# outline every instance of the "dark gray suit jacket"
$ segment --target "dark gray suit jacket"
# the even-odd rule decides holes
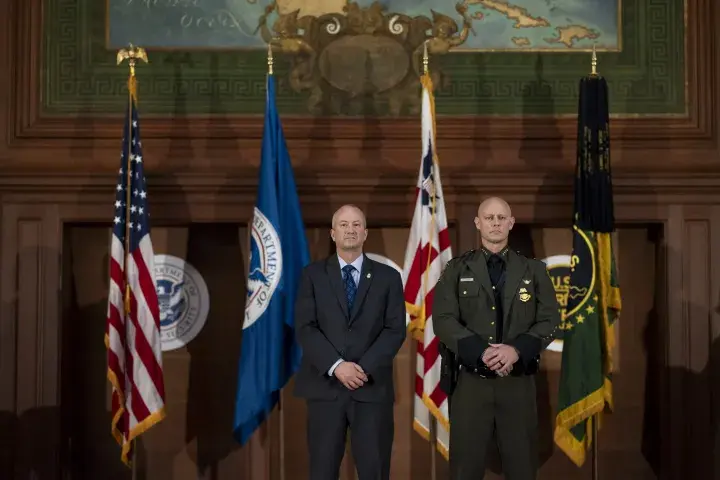
[[[333,400],[339,395],[350,394],[356,401],[379,402],[390,402],[394,401],[393,361],[406,336],[405,307],[401,275],[390,267],[364,256],[358,289],[352,311],[348,312],[347,302],[338,257],[334,254],[327,259],[314,262],[304,268],[296,301],[295,316],[296,333],[303,352],[301,367],[296,377],[295,394],[306,399]],[[335,377],[330,377],[327,372],[339,358],[359,364],[369,377],[369,382],[354,391],[349,390]]]

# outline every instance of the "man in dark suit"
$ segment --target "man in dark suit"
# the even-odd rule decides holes
[[[393,361],[406,336],[405,309],[402,280],[399,273],[390,267],[372,260],[364,255],[362,248],[367,236],[365,216],[359,208],[346,204],[334,214],[330,234],[336,245],[336,254],[311,264],[304,269],[297,297],[295,318],[297,337],[303,351],[302,363],[296,378],[296,395],[306,399],[308,410],[308,438],[311,480],[337,480],[345,448],[346,434],[349,426],[352,452],[360,480],[388,480],[394,431],[393,405],[394,401]]]
[[[436,286],[433,310],[434,331],[442,343],[457,356],[459,367],[457,384],[452,393],[450,405],[450,476],[452,480],[479,480],[484,478],[487,448],[494,435],[500,451],[504,474],[507,480],[535,480],[537,473],[537,419],[534,375],[537,371],[540,354],[551,342],[561,320],[554,288],[545,264],[541,261],[521,256],[508,248],[508,237],[514,223],[509,205],[502,199],[493,197],[480,204],[475,222],[481,236],[482,246],[449,261]]]

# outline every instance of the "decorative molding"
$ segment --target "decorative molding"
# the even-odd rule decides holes
[[[514,114],[551,116],[559,114],[573,115],[577,110],[578,78],[589,71],[589,54],[544,54],[536,51],[477,53],[431,56],[431,60],[442,60],[431,67],[432,74],[445,73],[436,84],[438,97],[437,110],[439,115],[505,115]],[[685,24],[685,0],[624,0],[621,7],[622,52],[603,52],[600,57],[601,73],[608,73],[611,112],[624,115],[674,115],[687,113],[683,47]],[[44,35],[46,48],[43,54],[43,112],[50,116],[83,114],[100,115],[123,110],[126,74],[110,61],[113,53],[104,48],[106,11],[104,3],[90,0],[44,0]],[[197,114],[236,115],[262,114],[264,110],[266,59],[263,50],[206,50],[167,51],[151,47],[151,64],[143,70],[139,89],[146,115],[193,115]],[[308,115],[307,95],[292,92],[292,75],[286,72],[293,59],[280,55],[276,64],[278,109],[284,115]],[[388,104],[367,101],[346,112],[359,117],[385,116]],[[345,72],[363,65],[342,65]],[[383,64],[388,54],[372,61]],[[479,21],[478,28],[489,28],[484,21]],[[440,9],[447,14],[448,5]]]
[[[569,210],[572,206],[573,178],[564,174],[542,177],[524,173],[514,174],[475,174],[443,176],[443,186],[448,203],[476,205],[484,194],[502,195],[514,205],[532,206],[547,205],[561,205]],[[653,206],[661,210],[669,205],[697,205],[720,204],[720,174],[679,174],[670,173],[653,175],[633,174],[614,175],[613,184],[617,215],[622,219],[624,208],[632,209],[639,206]],[[251,208],[256,199],[257,183],[256,175],[229,176],[224,174],[198,173],[172,175],[148,176],[148,187],[153,198],[151,205],[185,204],[194,208],[203,208],[215,205],[220,207],[247,206]],[[38,174],[34,175],[5,175],[0,178],[0,192],[4,203],[17,204],[51,203],[61,205],[96,204],[111,201],[117,175],[103,174]],[[405,175],[384,176],[380,178],[359,177],[331,174],[296,176],[298,193],[304,206],[326,204],[333,199],[369,204],[405,205],[411,210],[416,187]],[[105,221],[110,217],[100,216],[97,221]],[[627,217],[636,218],[632,212]]]
[[[41,115],[43,35],[42,20],[43,0],[11,0],[8,15],[0,18],[0,29],[13,35],[14,40],[6,43],[0,59],[7,58],[12,79],[4,92],[10,92],[9,108],[4,113],[7,123],[7,147],[0,150],[1,169],[21,171],[114,171],[121,131],[120,120],[114,111],[111,117],[54,117]],[[714,54],[715,14],[710,0],[687,0],[686,58],[688,115],[656,117],[625,117],[612,119],[613,164],[616,171],[714,171],[720,168],[717,146],[717,122],[715,104],[717,85],[717,61]],[[574,166],[575,117],[509,116],[438,117],[438,148],[443,169],[488,169],[495,172],[570,172]],[[419,118],[388,119],[318,118],[283,116],[283,123],[292,157],[300,174],[311,174],[327,168],[356,172],[367,167],[368,176],[378,175],[376,168],[415,171],[420,153],[419,136]],[[263,126],[262,116],[194,116],[190,118],[143,117],[142,135],[146,142],[150,168],[157,172],[220,170],[236,174],[257,163]]]
[[[290,60],[289,84],[296,93],[310,91],[307,108],[312,114],[357,112],[367,114],[368,110],[381,113],[387,107],[393,117],[398,117],[407,105],[415,116],[420,112],[420,76],[429,55],[433,60],[433,67],[430,71],[434,84],[439,85],[441,73],[435,60],[466,41],[472,28],[472,20],[467,13],[467,5],[460,3],[456,5],[456,12],[464,18],[460,26],[449,16],[432,11],[432,19],[422,15],[413,17],[388,11],[380,2],[375,1],[368,7],[362,7],[352,0],[343,9],[343,13],[329,13],[317,17],[308,15],[298,18],[299,10],[281,15],[270,28],[266,22],[273,9],[268,8],[260,19],[259,28],[263,40],[286,55]],[[429,29],[433,35],[426,35]]]

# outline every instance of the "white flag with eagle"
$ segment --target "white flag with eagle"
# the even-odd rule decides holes
[[[403,274],[405,302],[411,321],[409,327],[417,343],[414,413],[414,429],[429,441],[431,433],[430,425],[432,416],[437,419],[436,439],[438,450],[448,459],[449,439],[448,397],[440,388],[441,359],[439,353],[438,340],[433,331],[432,310],[435,286],[445,265],[452,257],[443,193],[435,147],[435,116],[432,80],[426,73],[422,78],[422,154],[417,184],[415,208],[405,258]]]

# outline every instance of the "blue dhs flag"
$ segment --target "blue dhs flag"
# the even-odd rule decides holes
[[[275,102],[275,85],[273,74],[267,76],[267,99],[257,201],[251,228],[249,266],[246,303],[234,420],[234,436],[243,445],[273,409],[279,398],[280,391],[300,366],[301,350],[295,340],[294,323],[294,302],[303,267],[309,263],[309,252],[292,168]]]

